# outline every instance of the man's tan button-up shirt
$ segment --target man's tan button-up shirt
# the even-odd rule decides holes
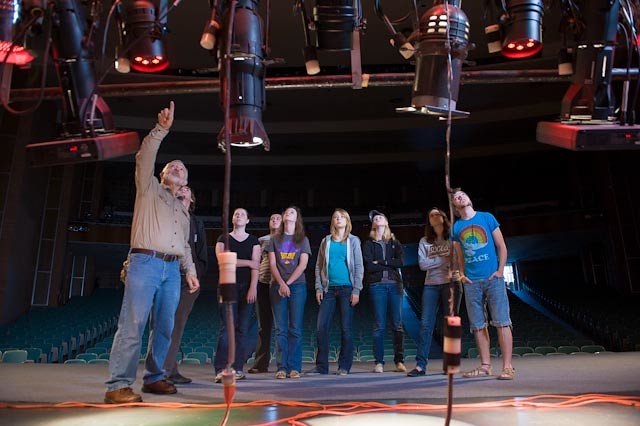
[[[136,195],[131,232],[131,247],[146,249],[179,256],[181,268],[195,276],[196,272],[188,242],[190,222],[189,213],[182,203],[171,191],[169,187],[160,183],[154,174],[156,156],[161,143],[168,131],[157,125],[144,139],[136,156],[136,169],[135,173]]]

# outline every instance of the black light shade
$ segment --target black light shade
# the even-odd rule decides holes
[[[538,53],[542,48],[542,26],[544,11],[543,0],[506,0],[507,16],[503,24],[502,54],[506,57],[511,58],[523,58],[532,56]]]
[[[398,112],[411,112],[446,117],[450,108],[453,117],[461,117],[468,116],[467,112],[456,110],[460,81],[462,63],[468,54],[470,26],[466,14],[458,7],[459,1],[454,1],[446,6],[442,4],[436,5],[423,14],[420,20],[419,36],[415,54],[416,62],[416,69],[412,95],[411,107],[399,109]],[[450,94],[448,81],[449,77],[448,66],[447,31],[451,48],[451,74]],[[447,9],[449,17],[447,20]]]
[[[164,38],[164,23],[157,20],[159,12],[166,9],[167,0],[161,0],[158,7],[153,2],[146,0],[136,0],[127,4],[124,31],[125,46],[129,47],[128,56],[131,68],[137,71],[151,73],[166,69],[170,65],[167,57]]]
[[[265,150],[269,150],[269,139],[262,123],[262,114],[266,101],[265,80],[266,68],[264,64],[262,21],[258,13],[258,0],[244,0],[237,3],[233,26],[230,73],[231,77],[229,84],[230,92],[230,144],[239,147],[251,147],[263,145]],[[219,60],[221,68],[220,75],[221,98],[224,108],[224,100],[226,96],[226,60]],[[227,40],[227,32],[225,28],[220,44],[220,55],[222,58]],[[225,126],[220,131],[218,138],[220,148],[224,150],[225,142]]]
[[[313,18],[315,23],[317,35],[317,48],[322,50],[333,51],[347,51],[353,48],[352,34],[356,25],[358,14],[355,0],[317,0],[316,5],[313,9]]]

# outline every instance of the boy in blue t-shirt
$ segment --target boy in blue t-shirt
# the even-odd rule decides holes
[[[498,329],[499,343],[503,360],[503,371],[497,378],[501,380],[511,380],[515,378],[515,370],[512,365],[512,342],[511,321],[509,313],[509,305],[503,273],[507,258],[507,248],[497,220],[491,213],[475,211],[468,195],[459,189],[452,193],[452,203],[460,218],[453,224],[453,239],[461,273],[461,281],[464,285],[465,300],[471,328],[475,338],[481,360],[481,366],[463,374],[463,377],[476,377],[491,376],[490,351],[490,341],[484,305],[486,300],[492,319],[491,324]]]

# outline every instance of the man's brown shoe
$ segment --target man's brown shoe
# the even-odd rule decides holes
[[[165,380],[160,380],[155,382],[146,384],[142,386],[142,392],[148,393],[159,394],[174,394],[178,391],[174,385],[170,384]]]
[[[129,403],[142,402],[142,397],[138,394],[134,393],[130,387],[127,387],[116,390],[106,392],[105,395],[104,402],[107,404],[118,404]]]

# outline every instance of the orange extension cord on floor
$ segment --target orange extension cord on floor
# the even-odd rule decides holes
[[[302,420],[322,415],[330,415],[345,416],[357,414],[381,412],[428,412],[445,410],[447,405],[411,403],[392,405],[376,402],[347,402],[331,404],[324,404],[305,402],[291,401],[259,400],[246,403],[233,403],[231,408],[240,408],[261,407],[277,405],[286,407],[309,408],[310,410],[293,416],[260,424],[256,426],[267,426],[283,424],[298,425],[303,425]],[[640,396],[630,396],[599,394],[588,394],[573,396],[551,394],[476,403],[453,404],[453,409],[485,409],[513,407],[518,408],[575,408],[592,404],[607,403],[640,408]],[[12,408],[17,409],[85,408],[115,409],[123,407],[140,407],[177,409],[182,408],[194,408],[227,409],[227,404],[159,403],[132,403],[115,405],[111,404],[94,404],[79,402],[65,402],[57,404],[8,404],[0,403],[0,409]]]

